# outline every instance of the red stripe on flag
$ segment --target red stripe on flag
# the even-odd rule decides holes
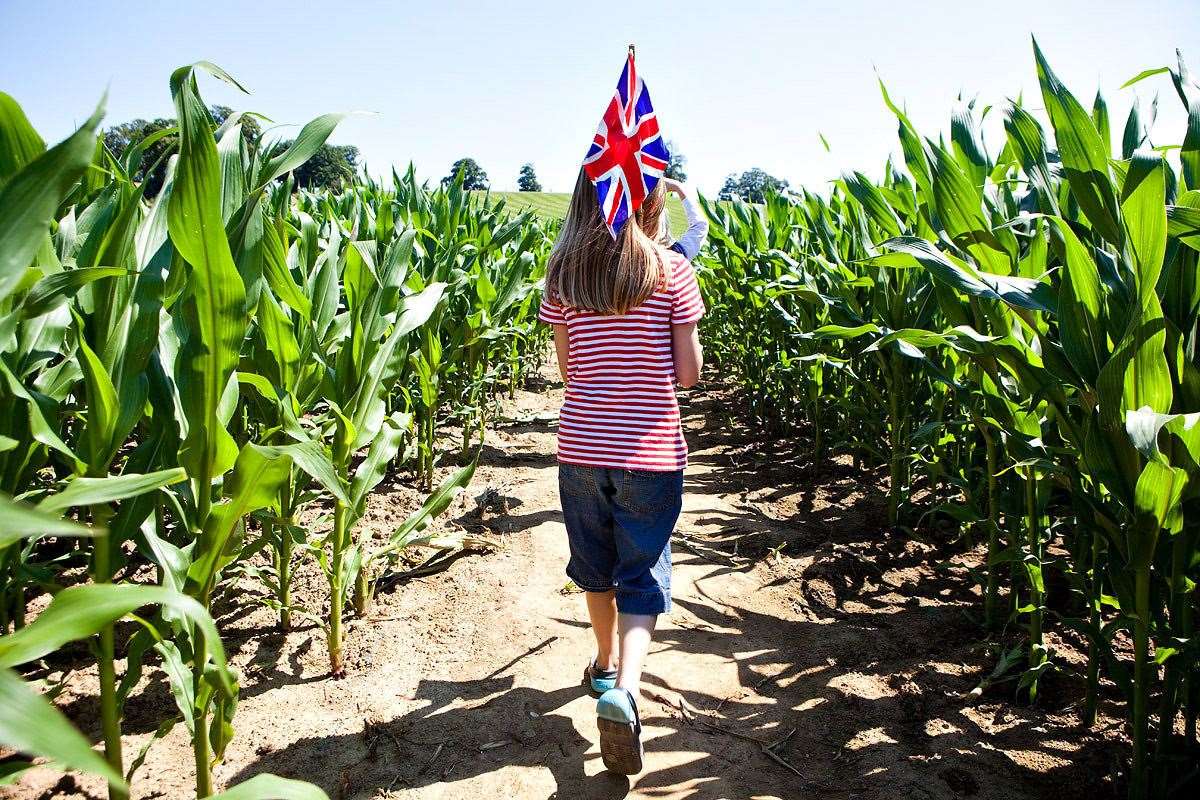
[[[667,165],[667,162],[656,158],[644,152],[640,153],[641,160],[646,166],[659,169],[665,169]]]
[[[623,184],[618,180],[614,180],[614,187],[611,207],[606,223],[611,226],[616,215],[617,210],[620,206],[623,192]]]
[[[659,134],[659,125],[656,117],[649,117],[640,123],[639,127],[635,135],[640,141],[647,141],[653,138]]]

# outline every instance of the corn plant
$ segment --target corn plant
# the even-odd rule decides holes
[[[250,512],[272,504],[276,477],[294,463],[312,468],[311,448],[301,443],[265,448],[246,441],[239,451],[226,426],[237,399],[233,377],[250,318],[224,223],[232,218],[241,257],[265,190],[277,177],[311,155],[331,129],[331,120],[319,120],[280,157],[266,163],[228,149],[229,138],[217,132],[199,98],[193,68],[183,68],[171,78],[179,118],[178,145],[161,195],[148,205],[131,179],[147,141],[116,158],[97,144],[98,111],[74,136],[47,152],[11,97],[0,97],[3,186],[0,192],[0,297],[8,329],[0,353],[5,431],[1,451],[5,488],[53,519],[66,510],[105,535],[92,537],[88,564],[92,585],[59,591],[52,566],[34,561],[39,551],[56,553],[49,562],[60,569],[79,559],[79,552],[46,545],[43,537],[68,535],[66,523],[45,524],[40,536],[0,541],[5,622],[18,629],[3,639],[8,666],[25,662],[30,640],[42,643],[33,659],[72,639],[95,635],[106,765],[101,769],[77,752],[64,763],[103,773],[114,797],[128,796],[120,734],[121,704],[141,672],[143,655],[152,647],[163,658],[196,750],[197,796],[211,796],[210,766],[229,738],[237,687],[206,609]],[[163,607],[128,643],[126,674],[118,687],[113,621],[150,602]],[[132,544],[155,560],[163,587],[111,585]],[[42,738],[13,740],[20,749],[52,755],[56,741],[75,746],[53,719]],[[24,625],[25,591],[32,584],[59,594],[29,627]],[[313,788],[284,781],[287,796],[315,796]],[[25,698],[23,707],[40,714],[49,706]]]
[[[1035,60],[1050,131],[1016,100],[1004,107],[1005,142],[996,156],[983,145],[980,110],[962,101],[952,114],[949,139],[924,139],[884,89],[884,101],[896,116],[904,169],[888,163],[880,180],[847,173],[825,197],[802,191],[763,204],[706,204],[713,246],[699,273],[712,313],[707,324],[715,359],[744,382],[763,425],[786,428],[820,427],[823,441],[867,464],[887,464],[889,520],[915,526],[936,516],[961,526],[964,545],[983,548],[978,577],[985,628],[994,639],[1010,638],[1013,623],[1024,627],[1023,643],[995,641],[1003,659],[988,684],[1010,669],[1022,695],[1035,703],[1043,676],[1062,666],[1045,644],[1047,626],[1062,625],[1083,633],[1088,645],[1083,720],[1095,723],[1100,677],[1109,677],[1125,692],[1131,745],[1130,797],[1165,796],[1176,783],[1192,779],[1183,764],[1197,752],[1196,522],[1193,511],[1197,411],[1195,339],[1200,302],[1195,279],[1200,226],[1200,91],[1183,64],[1136,75],[1134,82],[1168,73],[1190,116],[1173,169],[1135,103],[1115,150],[1102,95],[1087,109],[1061,84],[1035,43]],[[1060,572],[1073,595],[1053,596],[1048,574]],[[1116,636],[1128,636],[1132,665],[1117,655]],[[790,408],[806,408],[811,421],[789,415]],[[741,319],[755,327],[755,337],[745,337]]]

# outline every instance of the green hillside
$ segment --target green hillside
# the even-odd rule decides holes
[[[507,192],[491,191],[491,197],[505,199],[509,207],[520,210],[529,209],[544,217],[560,219],[565,216],[570,197],[570,193],[530,192]],[[672,232],[678,234],[687,229],[687,224],[682,205],[678,198],[672,195],[668,200],[668,212]]]

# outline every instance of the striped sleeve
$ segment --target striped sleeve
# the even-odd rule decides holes
[[[538,316],[539,321],[549,325],[560,324],[566,324],[566,319],[563,311],[563,307],[552,299],[548,292],[544,291],[539,309]]]
[[[680,259],[674,267],[671,283],[671,299],[672,303],[671,324],[684,324],[696,322],[703,316],[706,310],[702,300],[694,270],[689,261]]]

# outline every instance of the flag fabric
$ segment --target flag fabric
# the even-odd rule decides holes
[[[647,88],[635,68],[634,53],[631,47],[615,93],[604,113],[582,166],[595,187],[603,217],[614,238],[662,177],[670,159]]]

